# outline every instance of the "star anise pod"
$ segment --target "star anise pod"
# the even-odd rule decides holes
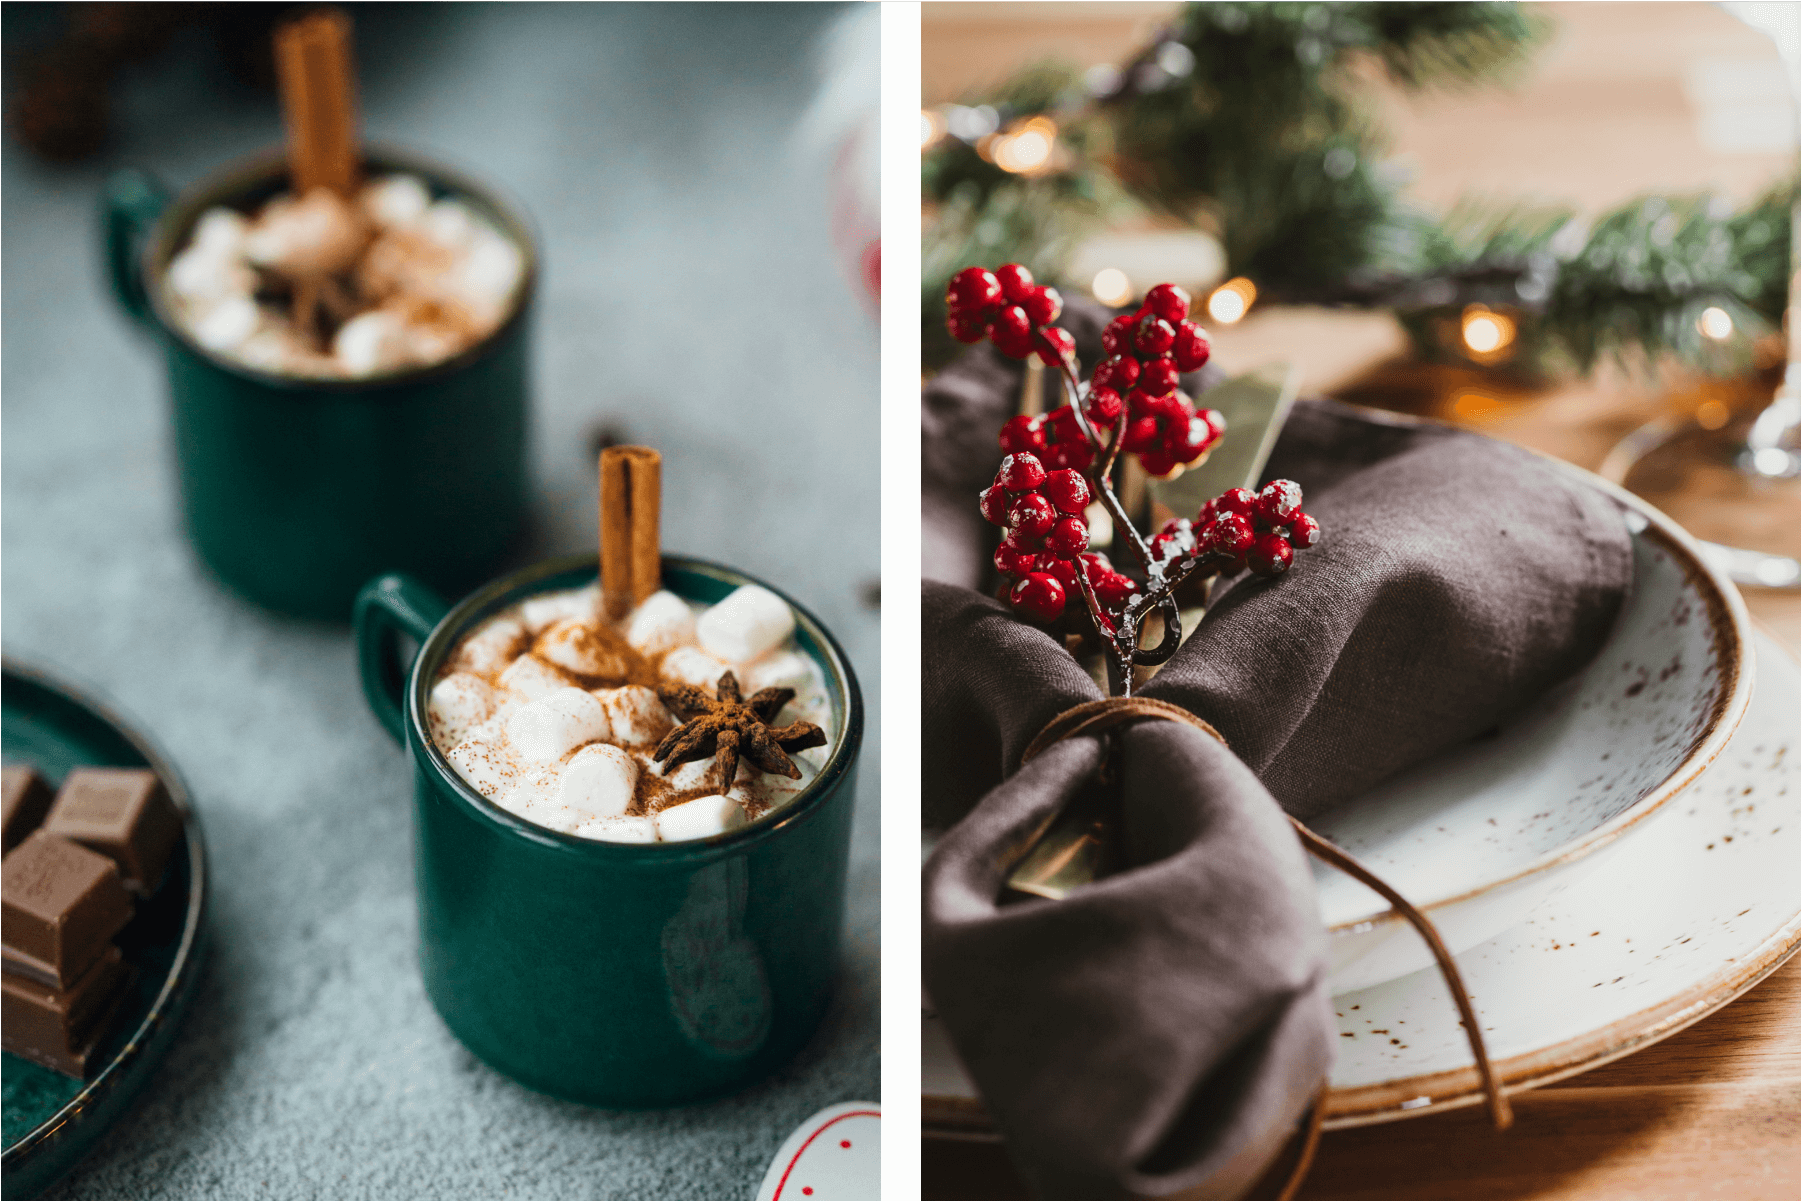
[[[795,695],[793,688],[764,688],[744,701],[735,674],[728,671],[718,681],[715,700],[698,687],[682,684],[658,689],[665,706],[682,722],[657,746],[652,759],[669,767],[716,755],[717,789],[723,795],[735,781],[740,755],[762,770],[797,780],[802,773],[785,752],[826,745],[826,736],[819,726],[804,720],[773,729],[768,724]]]

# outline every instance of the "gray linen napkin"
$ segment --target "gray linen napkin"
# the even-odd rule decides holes
[[[1114,771],[1121,817],[1124,869],[1059,901],[1007,901],[1002,890],[1011,853],[1102,766],[1101,739],[1071,738],[1019,769],[1022,750],[1053,716],[1100,693],[1060,644],[985,596],[930,582],[923,595],[923,784],[927,825],[947,827],[924,872],[923,965],[928,992],[1027,1180],[1046,1199],[1139,1194],[1236,1197],[1274,1157],[1328,1071],[1336,1035],[1324,979],[1324,939],[1306,860],[1282,812],[1308,817],[1443,749],[1486,731],[1587,662],[1601,647],[1631,581],[1631,543],[1614,504],[1524,451],[1461,431],[1388,419],[1328,402],[1303,402],[1288,423],[1268,475],[1298,479],[1325,536],[1284,578],[1238,580],[1142,694],[1188,707],[1222,731],[1231,751],[1189,726],[1143,721],[1118,733]]]

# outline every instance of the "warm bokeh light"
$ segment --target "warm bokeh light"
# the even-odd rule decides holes
[[[1091,291],[1097,300],[1111,307],[1123,306],[1132,296],[1132,283],[1124,272],[1116,268],[1109,267],[1101,270],[1095,275],[1091,284]]]
[[[1458,419],[1469,421],[1477,421],[1499,414],[1506,406],[1499,398],[1477,390],[1464,390],[1456,396],[1451,406],[1451,414]]]
[[[1238,277],[1228,281],[1209,295],[1206,306],[1208,314],[1213,320],[1222,324],[1233,324],[1243,318],[1255,301],[1257,292],[1254,284],[1248,278]]]
[[[1462,337],[1466,347],[1476,356],[1493,356],[1507,348],[1514,340],[1516,328],[1512,319],[1506,315],[1477,306],[1465,309],[1462,320]]]
[[[1055,123],[1048,118],[1040,116],[1030,119],[1006,134],[997,138],[992,147],[992,157],[997,166],[1011,173],[1028,174],[1040,170],[1049,163],[1054,146],[1057,129]]]
[[[1722,428],[1730,419],[1731,411],[1725,404],[1717,400],[1709,400],[1702,403],[1697,407],[1694,417],[1697,424],[1706,430],[1716,430]]]
[[[933,145],[944,132],[943,120],[936,112],[929,110],[921,110],[921,147],[923,151]]]
[[[1731,337],[1734,326],[1731,316],[1723,309],[1716,306],[1710,306],[1703,311],[1697,323],[1699,331],[1706,337],[1715,340],[1725,340]]]

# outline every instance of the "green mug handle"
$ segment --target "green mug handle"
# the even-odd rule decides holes
[[[162,183],[149,173],[134,168],[115,172],[104,185],[102,200],[102,217],[106,259],[111,286],[117,300],[130,316],[146,326],[152,325],[149,300],[142,269],[142,252],[146,238],[169,204],[171,195]]]
[[[421,647],[451,607],[434,591],[409,575],[397,573],[376,578],[364,586],[354,602],[353,623],[363,692],[371,710],[397,742],[406,744],[401,696],[413,662],[402,662],[398,637],[408,635]]]

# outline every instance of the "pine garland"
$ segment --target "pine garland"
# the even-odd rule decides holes
[[[927,361],[944,361],[955,348],[943,334],[942,283],[963,262],[1021,261],[1042,278],[1082,287],[1062,275],[1074,249],[1093,230],[1138,208],[1175,217],[1219,235],[1232,274],[1249,276],[1270,301],[1393,308],[1425,357],[1466,361],[1456,334],[1466,305],[1504,310],[1518,325],[1511,367],[1530,372],[1590,367],[1607,355],[1648,362],[1666,354],[1714,374],[1744,369],[1754,339],[1779,324],[1786,296],[1789,229],[1798,186],[1787,180],[1742,212],[1709,196],[1652,196],[1631,201],[1586,226],[1569,210],[1461,204],[1441,216],[1420,211],[1400,198],[1401,181],[1384,168],[1385,138],[1359,85],[1359,67],[1372,62],[1408,88],[1471,88],[1505,78],[1525,64],[1548,30],[1534,12],[1510,3],[1197,3],[1122,70],[1117,87],[1096,96],[1072,68],[1035,65],[989,98],[1002,130],[1040,113],[1058,122],[1060,153],[1051,170],[1031,178],[1007,173],[983,155],[980,144],[947,137],[924,157],[924,193],[936,205],[924,239]],[[1740,336],[1722,341],[1702,336],[1697,321],[1710,306],[1725,310]]]

